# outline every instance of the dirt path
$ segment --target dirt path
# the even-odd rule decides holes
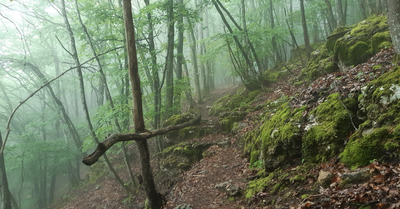
[[[207,208],[224,208],[228,209],[235,208],[241,208],[245,203],[237,201],[232,198],[228,200],[228,196],[223,188],[227,188],[233,190],[238,187],[240,193],[246,186],[245,180],[252,174],[248,167],[248,160],[242,157],[242,150],[237,147],[237,140],[234,135],[222,134],[212,134],[196,140],[217,142],[218,144],[211,147],[206,151],[206,156],[199,162],[195,163],[189,171],[183,173],[181,180],[174,186],[172,190],[167,196],[167,205],[163,208],[174,208],[178,206],[181,208],[191,208],[196,209]],[[209,99],[204,103],[198,106],[202,114],[202,120],[219,120],[214,116],[210,116],[208,109],[216,100],[237,89],[237,87],[226,89],[219,89],[213,92]]]

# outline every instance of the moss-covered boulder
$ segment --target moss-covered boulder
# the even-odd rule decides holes
[[[230,133],[234,126],[234,123],[243,120],[243,119],[247,114],[246,112],[240,111],[234,111],[232,112],[227,112],[223,114],[220,114],[220,119],[219,124],[221,128],[222,131],[226,133]]]
[[[176,172],[180,170],[186,170],[190,168],[191,164],[198,161],[203,157],[202,153],[208,149],[208,148],[214,144],[204,142],[202,143],[182,143],[169,147],[165,149],[161,152],[156,155],[159,157],[161,168],[165,171],[172,173]]]
[[[239,90],[233,93],[225,95],[225,96],[217,100],[212,106],[210,110],[210,114],[212,115],[219,116],[219,114],[234,111],[245,111],[248,107],[251,102],[255,99],[259,92],[258,90],[250,91],[249,91],[244,88],[240,88]]]
[[[346,138],[351,132],[355,130],[352,123],[351,116],[353,119],[357,108],[357,100],[354,98],[342,99],[338,98],[338,92],[329,96],[326,101],[321,104],[309,114],[310,119],[309,123],[305,128],[305,133],[302,138],[302,147],[303,159],[309,162],[317,162],[326,161],[340,153],[344,149]],[[342,105],[346,105],[346,108]]]
[[[302,115],[306,108],[305,107],[292,109],[288,101],[280,103],[273,112],[267,112],[264,122],[259,129],[248,134],[245,140],[245,151],[250,157],[250,164],[253,166],[258,166],[259,162],[261,161],[263,167],[267,170],[273,170],[281,165],[293,162],[294,159],[299,159],[301,156],[301,131],[300,127],[303,119]]]
[[[204,125],[199,125],[195,126],[191,126],[183,128],[179,130],[173,131],[166,134],[166,138],[168,143],[172,145],[172,144],[176,144],[190,139],[203,137],[204,136],[215,132],[215,127],[208,126]],[[174,115],[165,121],[164,121],[163,125],[164,127],[177,125],[183,123],[187,122],[195,118],[197,114],[193,113],[184,113],[182,114]]]
[[[363,21],[352,27],[353,28],[342,37],[336,40],[334,46],[334,59],[335,63],[347,65],[356,65],[361,63],[365,61],[380,50],[380,49],[391,46],[391,40],[388,32],[387,17],[382,15],[383,16],[374,16],[367,19]],[[333,39],[327,45],[330,50],[333,44]]]
[[[334,72],[338,70],[337,64],[336,66],[333,61],[333,57],[329,52],[326,46],[324,45],[314,50],[316,51],[312,52],[311,56],[307,64],[307,67],[302,70],[300,78],[303,80],[306,80],[311,81],[325,74]]]
[[[342,161],[348,165],[353,166],[360,166],[369,164],[370,161],[375,160],[385,161],[388,160],[398,159],[399,155],[400,140],[399,136],[400,132],[400,74],[400,69],[398,66],[396,69],[383,75],[370,83],[362,89],[362,93],[360,97],[360,109],[365,115],[365,122],[361,124],[356,133],[352,135],[348,144],[343,152],[340,156]]]

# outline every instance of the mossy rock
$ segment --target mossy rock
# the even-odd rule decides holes
[[[173,115],[162,123],[163,127],[172,126],[187,122],[195,118],[197,116],[193,113],[192,113],[188,112],[190,113],[185,113],[174,115]]]
[[[184,141],[195,138],[199,138],[214,132],[213,127],[203,126],[190,126],[180,129],[181,130],[172,131],[166,134],[166,136],[168,143],[172,144],[176,144],[181,142]],[[193,113],[184,113],[182,114],[174,115],[165,121],[164,121],[163,125],[164,127],[168,126],[172,126],[184,123],[189,121],[195,118],[197,116]]]
[[[338,71],[338,66],[334,64],[333,60],[333,56],[330,54],[325,45],[323,45],[317,49],[313,52],[312,53],[310,58],[305,69],[302,70],[300,78],[303,80],[312,81],[319,77],[328,73],[332,73],[333,72]]]
[[[400,133],[400,75],[400,68],[398,67],[370,82],[364,87],[362,89],[362,93],[360,97],[360,108],[366,116],[366,119],[364,123],[360,125],[358,131],[352,135],[348,144],[341,155],[341,161],[350,166],[361,166],[369,164],[371,160],[388,161],[399,159]]]
[[[355,134],[351,137],[349,142],[344,151],[340,155],[341,161],[349,166],[365,166],[371,163],[372,160],[382,160],[386,152],[393,152],[394,150],[398,150],[399,144],[399,140],[393,140],[394,136],[391,132],[392,128],[387,126],[375,129],[372,132],[365,136],[360,131]]]
[[[223,132],[228,133],[230,133],[234,126],[234,123],[243,120],[243,119],[247,114],[246,112],[240,111],[235,111],[231,112],[228,112],[224,114],[220,114],[220,121],[219,123]]]
[[[368,119],[375,122],[377,127],[384,125],[392,125],[400,123],[400,66],[391,71],[384,74],[377,79],[372,81],[366,86],[362,88],[362,95],[360,99],[361,106],[363,111],[365,111]]]
[[[391,38],[390,33],[389,31],[383,31],[385,32],[380,32],[375,34],[372,38],[371,41],[372,47],[372,51],[374,54],[379,52],[381,49],[388,48],[392,46],[392,43],[390,42]]]
[[[289,102],[285,102],[279,106],[274,114],[269,117],[266,117],[264,123],[259,130],[246,138],[246,142],[245,151],[251,152],[251,157],[250,162],[254,163],[259,160],[260,155],[256,155],[256,153],[262,153],[263,158],[262,159],[264,166],[266,170],[272,170],[283,164],[290,163],[292,160],[301,156],[300,148],[301,146],[301,141],[300,126],[303,112],[306,108],[305,107],[294,109],[291,108]]]
[[[316,109],[311,112],[311,114],[316,120],[316,125],[306,130],[302,138],[302,147],[303,159],[309,162],[321,162],[326,161],[340,153],[344,149],[346,137],[354,130],[349,114],[350,113],[354,119],[355,112],[357,108],[357,100],[353,98],[343,99],[347,110],[343,106],[338,97],[338,92],[329,96],[325,102],[319,105]]]
[[[213,105],[210,110],[210,114],[218,116],[220,113],[229,112],[236,110],[245,111],[251,102],[255,99],[259,92],[258,90],[250,91],[246,90],[245,88],[241,88],[236,92],[229,94],[228,94],[221,98],[216,101]]]
[[[353,26],[351,30],[342,37],[336,40],[334,47],[334,63],[342,63],[345,65],[356,65],[366,61],[370,57],[381,49],[390,46],[391,39],[388,33],[388,29],[387,20],[386,16],[373,16]],[[333,40],[329,44],[328,48],[331,49]]]
[[[181,143],[176,145],[169,147],[165,149],[161,152],[156,154],[160,160],[160,164],[162,168],[168,171],[173,172],[177,169],[186,170],[191,167],[190,165],[202,159],[203,155],[201,154],[214,144],[210,143]]]
[[[281,97],[280,99],[273,101],[268,102],[265,106],[265,117],[263,121],[264,124],[258,129],[254,129],[253,131],[247,133],[244,138],[244,154],[250,157],[251,167],[254,163],[259,161],[260,163],[257,164],[264,166],[265,165],[264,161],[265,160],[260,158],[261,154],[266,152],[262,151],[262,147],[263,141],[261,136],[264,129],[263,127],[270,121],[269,119],[274,116],[277,112],[279,112],[281,106],[284,104],[288,105],[288,98],[286,97]],[[254,153],[259,153],[259,155],[258,155]]]
[[[332,32],[327,38],[326,47],[329,52],[333,52],[335,47],[336,41],[340,38],[341,38],[347,33],[351,31],[351,29],[355,26],[346,26],[344,27],[339,27]]]

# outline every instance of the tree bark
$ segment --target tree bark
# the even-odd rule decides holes
[[[142,106],[142,95],[140,85],[140,79],[138,71],[138,63],[137,58],[135,38],[135,34],[132,15],[132,11],[131,0],[123,0],[123,8],[125,31],[126,41],[126,45],[128,49],[128,66],[132,90],[133,102],[133,113],[135,128],[135,132],[140,134],[146,131],[144,122]],[[143,182],[149,204],[152,209],[158,209],[162,207],[162,199],[161,195],[156,190],[150,163],[150,159],[147,141],[146,139],[143,139],[136,142],[139,150],[141,165]],[[98,147],[102,145],[99,144]]]
[[[84,82],[83,77],[80,60],[79,59],[77,50],[74,35],[71,26],[70,26],[67,14],[64,0],[61,0],[62,10],[62,14],[64,21],[66,27],[69,35],[72,51],[71,57],[72,56],[77,66],[77,70],[78,74],[81,99],[81,100],[84,111],[85,116],[91,137],[96,143],[100,143],[94,131],[94,130],[90,117],[87,105]],[[128,194],[132,192],[124,183],[120,177],[118,175],[115,170],[112,166],[111,163],[106,155],[104,157],[106,164],[107,165],[117,181],[125,190]]]
[[[400,1],[396,0],[388,0],[388,21],[390,32],[392,39],[393,44],[396,54],[400,55]]]
[[[165,114],[165,118],[169,118],[173,114],[174,110],[174,103],[173,105],[174,97],[174,81],[173,77],[174,67],[174,27],[175,20],[174,19],[174,14],[173,10],[174,4],[174,0],[168,0],[167,12],[168,20],[168,38],[166,62],[166,95]]]
[[[344,26],[345,20],[344,22],[344,18],[343,7],[342,0],[335,0],[336,6],[336,11],[338,19],[337,24],[338,27],[343,26]]]
[[[301,14],[302,21],[303,33],[305,45],[306,51],[308,58],[311,54],[312,50],[309,39],[309,35],[308,31],[306,18],[305,13],[304,4],[304,0],[300,0],[300,4]]]
[[[5,167],[4,157],[3,153],[0,153],[0,169],[1,191],[2,199],[3,203],[2,204],[2,208],[7,209],[12,209],[11,204],[11,194],[9,189],[8,180]],[[0,144],[4,143],[3,142],[1,134],[1,131],[0,133]]]
[[[180,13],[177,18],[178,38],[177,53],[176,57],[177,61],[176,72],[176,78],[180,86],[177,90],[175,97],[175,101],[174,101],[176,109],[179,110],[181,109],[181,95],[183,91],[181,91],[185,88],[182,86],[184,84],[183,75],[183,67],[184,57],[183,53],[184,35],[184,20],[183,15],[184,14]],[[180,11],[183,11],[184,7],[184,5],[183,0],[178,0],[178,6]],[[154,127],[157,128],[159,127]]]
[[[328,32],[331,33],[333,29],[335,29],[337,27],[337,23],[334,16],[332,8],[332,6],[329,0],[324,0],[327,6],[328,16],[328,22],[330,25],[331,31]]]
[[[200,77],[198,68],[197,57],[197,47],[196,38],[194,34],[194,31],[193,26],[190,20],[187,17],[187,21],[189,25],[189,29],[188,34],[190,44],[191,52],[192,63],[194,75],[194,81],[199,104],[200,103],[202,102],[202,95],[200,85]]]

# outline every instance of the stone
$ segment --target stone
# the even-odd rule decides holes
[[[241,191],[241,188],[236,184],[232,184],[232,181],[228,181],[226,182],[220,183],[216,185],[215,184],[215,188],[222,192],[226,193],[229,197],[232,197],[240,195]]]
[[[182,204],[181,204],[173,208],[176,209],[192,209],[192,206],[188,204],[184,204],[186,203]]]
[[[323,188],[326,188],[330,186],[332,175],[332,173],[328,171],[320,170],[318,178],[318,181]]]
[[[339,186],[343,188],[353,184],[359,184],[367,181],[370,179],[370,175],[366,169],[360,171],[349,173],[344,173],[342,176],[342,180],[339,185]]]

